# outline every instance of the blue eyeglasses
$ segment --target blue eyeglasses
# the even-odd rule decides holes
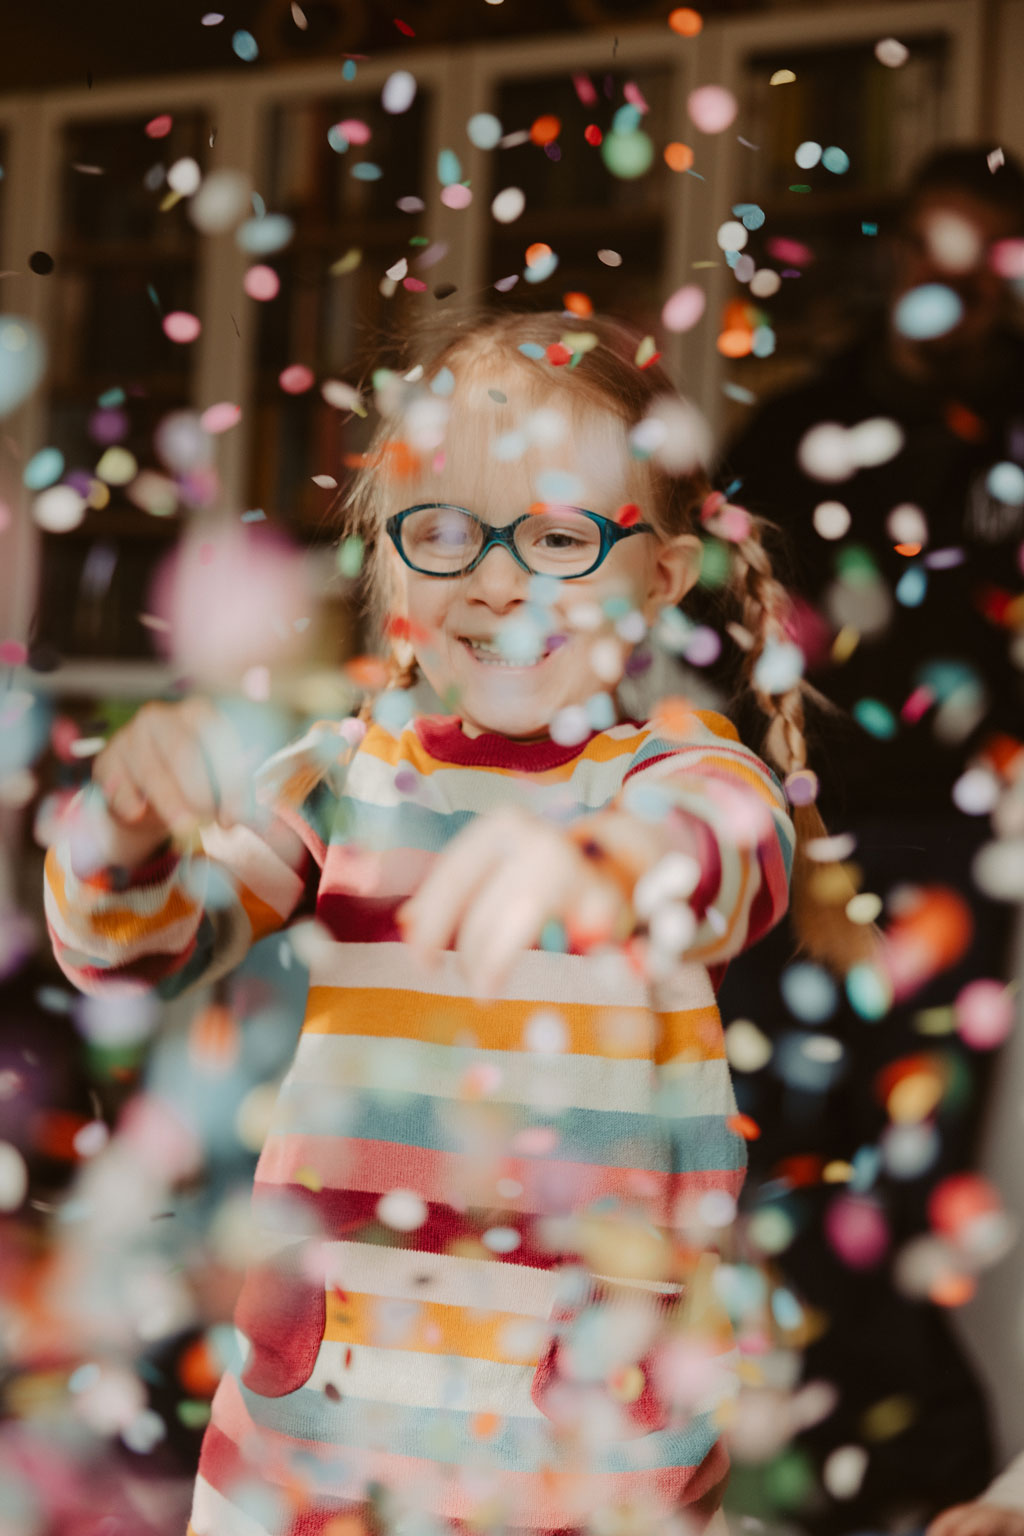
[[[572,580],[595,572],[618,542],[635,534],[656,532],[650,524],[640,522],[624,527],[590,510],[558,505],[524,515],[500,528],[489,524],[467,509],[442,502],[410,506],[386,520],[385,528],[405,564],[417,573],[446,578],[466,575],[476,568],[493,545],[502,545],[522,569],[531,574]]]

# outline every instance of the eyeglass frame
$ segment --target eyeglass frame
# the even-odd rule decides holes
[[[515,546],[514,535],[516,529],[537,514],[527,512],[508,524],[499,526],[491,525],[467,508],[451,503],[422,503],[402,510],[387,519],[384,526],[401,559],[415,573],[441,579],[450,579],[466,576],[476,569],[493,546],[500,545],[508,551],[519,567],[532,576],[551,576],[557,580],[576,580],[590,575],[602,565],[610,552],[622,539],[638,533],[658,531],[651,525],[640,521],[625,528],[603,515],[584,508],[560,504],[560,509],[580,513],[597,525],[601,540],[600,548],[594,563],[584,571],[565,575],[533,571],[526,563]],[[485,536],[483,545],[469,564],[455,571],[446,572],[426,570],[413,564],[402,546],[401,527],[405,519],[416,511],[450,509],[465,514],[482,528]]]

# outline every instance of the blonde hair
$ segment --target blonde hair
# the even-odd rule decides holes
[[[569,402],[610,412],[631,430],[661,401],[682,398],[657,362],[642,367],[637,361],[639,334],[619,320],[595,315],[580,321],[559,312],[490,312],[422,326],[409,336],[403,368],[428,384],[451,364],[467,368],[496,359],[532,373],[546,392],[564,392]],[[809,766],[804,704],[809,689],[802,680],[777,694],[758,686],[758,662],[767,646],[787,640],[791,599],[775,574],[762,536],[771,525],[751,514],[742,537],[730,541],[731,569],[725,594],[736,610],[736,623],[729,627],[742,646],[742,681],[766,721],[762,752],[784,779]],[[874,954],[874,933],[846,917],[845,902],[855,889],[846,871],[815,863],[807,854],[807,843],[826,834],[814,804],[793,804],[792,812],[797,838],[791,893],[793,926],[803,950],[842,972]],[[379,632],[386,625],[389,585],[383,527],[387,494],[395,477],[416,473],[415,456],[401,440],[401,402],[396,410],[385,410],[363,462],[342,501],[343,537],[359,536],[366,546],[362,577],[366,607]],[[714,489],[702,464],[670,475],[651,458],[635,467],[647,477],[651,495],[644,500],[643,514],[665,541],[700,531],[700,512]],[[554,367],[547,360],[531,361],[519,350],[525,345],[551,348],[583,332],[587,347],[568,365]],[[411,687],[418,672],[409,647],[392,642],[389,687]],[[374,703],[369,697],[360,713],[367,718]]]

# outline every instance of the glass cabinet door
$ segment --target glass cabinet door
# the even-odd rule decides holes
[[[185,202],[167,185],[166,172],[175,162],[188,158],[202,166],[206,141],[205,117],[196,111],[176,114],[165,137],[150,137],[145,117],[67,122],[59,139],[61,162],[59,236],[53,255],[51,349],[45,443],[64,455],[64,477],[88,498],[84,520],[67,533],[42,532],[37,640],[62,655],[131,658],[151,655],[150,633],[139,620],[155,566],[177,536],[179,520],[173,508],[144,511],[126,493],[121,472],[104,481],[102,457],[110,447],[125,449],[140,467],[153,467],[153,434],[163,416],[190,403],[194,349],[169,339],[162,322],[169,313],[197,311],[199,235],[187,218]]]

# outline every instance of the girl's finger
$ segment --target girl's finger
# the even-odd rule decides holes
[[[478,893],[459,928],[456,948],[465,974],[470,978],[478,995],[490,995],[505,977],[519,953],[537,940],[547,920],[559,912],[563,899],[563,873],[545,869],[524,849],[525,856],[503,866]]]
[[[93,772],[93,781],[100,789],[107,807],[111,814],[120,821],[130,823],[140,820],[149,808],[146,799],[139,786],[133,780],[127,766],[105,752],[96,762]]]
[[[446,948],[459,930],[469,906],[505,851],[503,837],[497,836],[489,821],[481,820],[460,833],[442,853],[414,896],[400,908],[399,919],[406,941],[419,953]]]
[[[148,735],[193,822],[211,822],[217,815],[216,793],[200,742],[200,729],[179,712],[167,710],[152,714],[148,721]]]
[[[147,801],[170,831],[183,835],[193,830],[198,819],[195,811],[189,804],[176,778],[165,762],[155,741],[147,732],[139,731],[134,737],[131,756],[132,776],[144,794]]]

